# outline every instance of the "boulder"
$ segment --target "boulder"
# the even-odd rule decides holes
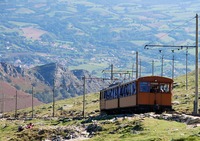
[[[196,124],[200,123],[200,118],[199,117],[195,117],[191,116],[187,119],[186,123],[187,125]]]
[[[173,100],[172,105],[179,105],[181,103],[178,101],[174,101]]]

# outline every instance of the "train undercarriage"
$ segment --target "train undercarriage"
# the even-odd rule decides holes
[[[101,110],[101,113],[104,114],[137,114],[150,112],[161,113],[167,111],[165,112],[171,111],[175,111],[172,108],[172,106],[165,106],[161,105],[163,106],[157,105],[136,105],[138,106],[131,107],[119,108],[111,109],[107,109]]]

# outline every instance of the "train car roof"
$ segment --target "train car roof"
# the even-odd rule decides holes
[[[150,82],[158,82],[169,83],[173,83],[173,79],[167,77],[159,76],[143,76],[145,77],[141,77],[135,80],[131,80],[127,82],[117,82],[119,83],[111,84],[110,86],[103,89],[101,90],[108,90],[119,86],[120,85],[124,85],[134,82],[138,81],[137,82],[143,81]]]
[[[114,84],[112,84],[107,87],[101,90],[108,90],[119,86],[128,84],[136,81],[137,80],[131,80],[127,82],[118,82]]]
[[[173,79],[167,77],[159,76],[143,76],[145,77],[141,77],[136,80],[139,81],[144,81],[157,82],[168,82],[173,83]]]

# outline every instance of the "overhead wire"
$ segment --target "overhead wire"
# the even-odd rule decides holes
[[[160,39],[168,35],[172,32],[181,27],[187,23],[191,22],[192,20],[196,18],[196,16],[186,21],[182,24],[174,28],[165,34],[157,38]],[[154,42],[158,40],[155,40],[150,42],[146,45],[149,45]]]

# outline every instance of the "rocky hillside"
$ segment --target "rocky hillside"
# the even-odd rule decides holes
[[[56,98],[59,99],[67,98],[72,97],[83,94],[83,84],[84,84],[83,80],[83,76],[85,76],[86,80],[85,86],[86,88],[86,93],[89,93],[96,92],[105,87],[106,85],[107,87],[108,82],[104,81],[102,80],[104,79],[96,79],[96,77],[91,76],[89,72],[84,70],[69,70],[61,65],[53,63],[51,63],[46,65],[35,67],[29,70],[29,73],[32,73],[35,77],[49,86],[53,89],[53,87],[55,88]]]
[[[14,110],[16,106],[16,99],[17,101],[17,108],[19,109],[31,106],[31,95],[33,91],[34,97],[34,105],[39,105],[37,104],[52,102],[53,88],[55,93],[55,100],[68,98],[83,94],[83,82],[82,77],[85,76],[86,78],[86,93],[96,92],[106,86],[107,82],[101,80],[93,79],[88,79],[93,77],[88,72],[83,70],[75,70],[71,71],[58,64],[53,63],[41,66],[39,66],[29,69],[24,69],[5,63],[0,63],[0,76],[1,74],[0,81],[1,85],[0,90],[0,107],[1,111],[7,111]],[[17,99],[15,98],[17,94]]]
[[[26,81],[26,77],[24,71],[24,70],[19,67],[15,67],[11,65],[4,63],[0,63],[0,111],[1,113],[4,112],[15,110],[16,108],[19,109],[32,106],[32,95],[31,95],[25,91],[25,90],[29,84],[30,83],[31,84],[29,80]],[[43,103],[36,98],[34,98],[33,101],[34,106],[39,105]],[[17,105],[16,103],[17,101]]]

